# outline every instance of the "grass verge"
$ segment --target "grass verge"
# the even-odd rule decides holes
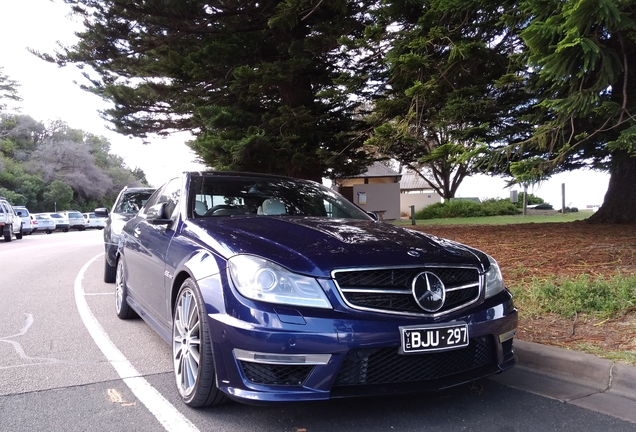
[[[565,318],[571,318],[579,314],[589,314],[601,319],[615,318],[636,310],[636,276],[625,277],[621,274],[607,278],[603,277],[592,278],[587,275],[581,275],[574,279],[568,278],[553,280],[533,280],[525,287],[511,287],[517,306],[524,311],[525,316],[532,316],[544,313],[554,313]]]
[[[518,215],[498,216],[459,218],[450,218],[424,219],[416,220],[416,225],[428,226],[435,225],[499,225],[510,224],[533,223],[566,222],[570,222],[584,220],[592,215],[592,211],[578,211],[580,212],[562,214],[558,213],[553,215]],[[411,219],[401,219],[393,223],[400,225],[412,225]]]
[[[618,320],[636,311],[636,276],[624,276],[620,274],[610,277],[599,276],[592,278],[587,275],[581,275],[575,278],[564,278],[552,280],[538,279],[532,280],[523,286],[511,286],[510,289],[514,296],[514,300],[521,316],[528,318],[553,315],[566,319],[573,319],[573,322],[593,320],[598,322],[593,326],[602,326],[612,320]],[[636,349],[609,350],[586,342],[576,343],[575,349],[615,361],[632,365],[636,365]],[[627,334],[629,339],[634,335]],[[633,347],[633,343],[627,345]]]

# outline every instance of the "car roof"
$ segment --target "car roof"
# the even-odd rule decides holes
[[[157,189],[156,188],[150,187],[124,187],[121,192],[123,193],[128,192],[137,192],[144,191],[153,192]]]
[[[239,177],[256,177],[261,178],[282,179],[286,179],[303,180],[287,176],[271,174],[263,173],[246,172],[230,171],[190,171],[186,173],[192,176],[216,176]]]

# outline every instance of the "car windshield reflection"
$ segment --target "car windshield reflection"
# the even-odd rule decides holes
[[[242,177],[238,178],[214,176],[201,176],[193,179],[193,184],[191,189],[190,204],[191,213],[195,218],[243,215],[319,217],[368,220],[369,216],[362,210],[324,186],[314,182],[306,181],[279,179],[270,179]]]

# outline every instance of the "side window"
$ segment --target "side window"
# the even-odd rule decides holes
[[[146,214],[149,208],[156,204],[157,204],[159,198],[162,191],[158,189],[149,197],[144,205],[144,209],[142,211],[143,214]]]
[[[162,189],[158,197],[156,204],[166,203],[165,211],[165,215],[169,217],[173,217],[178,206],[180,200],[181,188],[181,178],[175,178],[165,185]]]

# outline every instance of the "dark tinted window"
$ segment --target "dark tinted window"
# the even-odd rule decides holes
[[[242,214],[281,215],[360,219],[369,219],[366,213],[332,190],[318,183],[291,179],[249,177],[197,176],[192,178],[189,201],[189,214],[194,217],[225,216]]]
[[[119,213],[137,213],[146,202],[151,195],[153,191],[127,191],[123,193],[123,194],[114,211],[114,212]]]

